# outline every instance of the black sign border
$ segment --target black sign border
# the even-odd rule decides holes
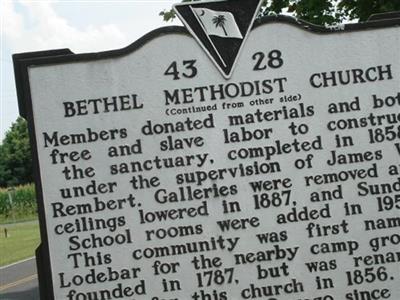
[[[41,239],[41,243],[36,252],[37,272],[38,272],[40,295],[40,300],[54,300],[54,294],[52,278],[46,221],[44,211],[44,205],[37,145],[35,137],[35,125],[33,117],[32,101],[30,91],[30,86],[28,72],[29,67],[56,64],[99,60],[119,57],[130,54],[142,47],[148,42],[158,37],[171,34],[181,34],[192,37],[186,28],[181,26],[168,26],[153,30],[136,41],[124,48],[115,50],[93,53],[75,54],[69,49],[62,49],[14,54],[13,59],[14,71],[18,102],[19,110],[20,115],[27,120],[33,160],[33,167],[36,191]],[[253,29],[263,25],[274,23],[282,23],[292,25],[298,28],[318,34],[337,34],[358,31],[400,26],[400,12],[389,12],[391,13],[378,14],[371,16],[368,22],[347,24],[341,26],[331,27],[325,27],[312,24],[292,17],[281,15],[273,16],[269,16],[258,19],[254,22]]]

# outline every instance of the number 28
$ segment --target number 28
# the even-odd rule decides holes
[[[259,71],[267,69],[267,67],[275,69],[282,67],[284,62],[282,58],[282,54],[281,51],[277,50],[272,50],[267,54],[263,52],[256,52],[252,57],[252,58],[255,62],[255,64],[253,70],[255,71]]]

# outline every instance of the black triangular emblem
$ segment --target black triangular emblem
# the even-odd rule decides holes
[[[218,1],[196,2],[177,4],[174,7],[177,14],[186,27],[199,43],[216,65],[225,78],[230,78],[238,58],[240,52],[246,40],[251,28],[261,6],[263,0],[216,0]]]

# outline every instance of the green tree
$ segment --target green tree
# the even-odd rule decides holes
[[[340,0],[336,1],[328,0],[264,0],[258,17],[266,16],[272,14],[280,14],[284,12],[288,12],[293,14],[293,16],[308,22],[319,25],[329,25],[342,23],[346,20],[351,21],[353,20],[366,21],[370,15],[378,13],[400,10],[400,0]],[[171,20],[176,17],[172,10],[165,10],[159,14],[167,21]],[[183,2],[189,2],[192,0],[183,0]]]
[[[361,21],[365,21],[373,14],[387,12],[396,11],[400,11],[400,0],[341,0],[339,4],[339,9],[343,11],[345,15],[352,19],[358,19]]]
[[[19,117],[6,134],[4,139],[0,147],[0,186],[2,187],[28,183],[33,181],[32,162],[29,139],[27,126],[27,122],[23,118]]]

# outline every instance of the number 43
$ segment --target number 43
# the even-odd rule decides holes
[[[196,60],[184,60],[179,67],[182,68],[181,73],[178,69],[178,63],[175,61],[168,67],[164,74],[165,75],[173,76],[173,80],[177,80],[181,79],[181,75],[182,76],[186,78],[193,78],[197,75],[198,71],[195,65],[196,64]]]

